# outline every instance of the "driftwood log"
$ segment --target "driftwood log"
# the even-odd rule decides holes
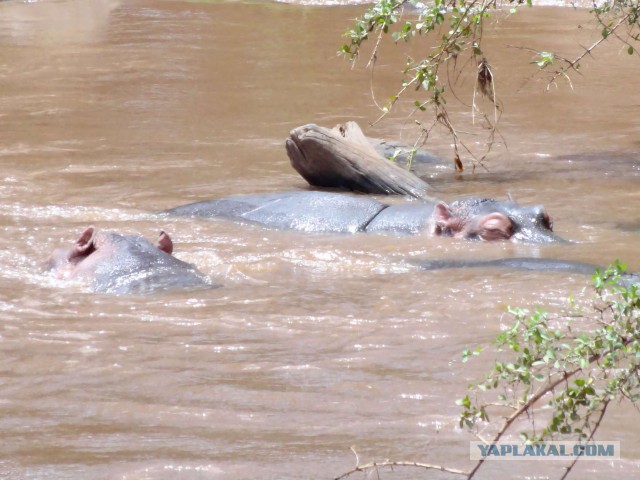
[[[435,200],[428,193],[430,186],[415,175],[381,156],[371,144],[358,125],[354,122],[348,122],[331,129],[309,124],[292,130],[286,142],[286,149],[293,167],[311,186],[345,189],[364,193],[405,195],[426,200]]]

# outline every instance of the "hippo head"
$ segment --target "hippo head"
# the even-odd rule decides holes
[[[53,271],[59,278],[73,278],[85,271],[93,270],[98,265],[114,255],[116,244],[127,238],[114,233],[96,231],[94,226],[87,227],[71,248],[63,248],[55,250],[48,261],[47,270]],[[155,248],[162,252],[171,255],[173,248],[173,243],[169,235],[162,230],[155,244]],[[140,239],[147,243],[145,239]]]
[[[76,279],[88,284],[95,292],[114,293],[147,293],[155,290],[183,286],[196,286],[205,283],[204,277],[195,267],[172,256],[173,244],[170,238],[165,232],[161,232],[155,244],[139,236],[97,231],[94,227],[88,227],[70,248],[56,249],[48,261],[48,270],[61,279]]]
[[[542,243],[564,241],[553,233],[551,218],[542,206],[525,207],[511,200],[502,202],[492,199],[485,199],[471,198],[453,202],[450,206],[442,202],[437,203],[434,212],[434,233],[487,241],[504,240],[532,243]]]

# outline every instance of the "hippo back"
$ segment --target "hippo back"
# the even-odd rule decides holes
[[[432,216],[434,208],[434,204],[430,203],[413,202],[405,205],[391,205],[380,212],[366,227],[366,232],[381,233],[389,233],[405,235],[412,235],[419,234],[429,229],[432,222]]]
[[[212,286],[207,280],[205,276],[192,265],[162,251],[142,237],[109,233],[109,245],[105,249],[105,253],[93,265],[93,275],[92,289],[97,292],[115,294],[144,294],[177,288]]]
[[[419,260],[409,262],[425,270],[433,270],[467,268],[504,268],[520,270],[561,272],[576,273],[586,275],[594,275],[597,270],[604,272],[608,269],[593,264],[549,258],[525,257],[516,257],[491,260],[459,260],[455,259],[433,260]],[[640,274],[633,272],[623,272],[617,281],[618,285],[629,288],[633,285],[640,285]]]
[[[367,225],[386,205],[372,199],[339,193],[312,191],[232,196],[217,200],[194,203],[169,210],[165,213],[174,215],[209,218],[226,218],[256,224],[275,229],[288,229],[309,232],[321,232],[352,233],[364,230]]]

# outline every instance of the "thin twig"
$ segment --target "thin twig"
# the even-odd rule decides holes
[[[351,446],[350,449],[354,455],[355,457],[355,462],[356,466],[358,466],[360,462],[359,461],[359,457],[356,450],[354,446]]]
[[[375,97],[374,89],[373,84],[374,86],[374,79],[375,65],[377,58],[377,50],[381,39],[382,31],[381,31],[377,42],[373,52],[369,61],[366,67],[367,68],[371,67],[370,84],[370,94],[374,104],[380,110],[382,110]]]
[[[436,465],[417,462],[399,461],[384,461],[382,462],[373,462],[369,464],[358,466],[351,470],[335,478],[335,480],[341,480],[346,478],[357,472],[366,472],[370,470],[377,470],[380,468],[407,467],[415,467],[430,470],[436,470],[462,476],[468,476],[470,472],[462,470]]]
[[[564,60],[569,66],[558,71],[552,77],[548,85],[547,89],[558,77],[562,75],[566,76],[566,71],[572,69],[577,71],[576,67],[584,57],[591,54],[591,52],[601,44],[624,23],[628,20],[632,13],[627,13],[624,17],[620,18],[614,26],[608,29],[608,36],[603,36],[586,49],[583,53],[573,60],[567,61],[565,58]]]
[[[592,440],[602,421],[606,412],[608,406],[611,400],[607,400],[604,404],[597,421],[588,438],[587,443]],[[573,468],[581,457],[580,456],[576,456],[568,467],[567,467],[565,472],[559,480],[565,480]]]

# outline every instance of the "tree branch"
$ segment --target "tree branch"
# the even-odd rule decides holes
[[[587,443],[592,440],[602,421],[606,412],[608,406],[611,400],[607,400],[604,404],[597,421],[588,438]],[[581,457],[580,456],[576,456],[568,467],[563,475],[559,480],[565,480],[573,468]]]
[[[393,467],[416,467],[428,470],[436,470],[462,476],[468,476],[469,472],[467,471],[435,465],[417,462],[395,461],[384,461],[382,462],[374,462],[369,464],[356,466],[355,468],[335,478],[335,480],[341,480],[346,478],[357,472],[366,472],[370,470],[377,470],[378,468]]]
[[[583,58],[591,53],[596,48],[600,45],[625,22],[631,17],[631,13],[628,13],[620,19],[612,28],[604,27],[608,29],[608,36],[603,36],[589,47],[579,56],[573,60],[563,59],[569,66],[561,69],[554,74],[548,84],[547,88],[556,81],[559,76],[566,76],[566,72],[571,69],[578,71],[576,67]]]

